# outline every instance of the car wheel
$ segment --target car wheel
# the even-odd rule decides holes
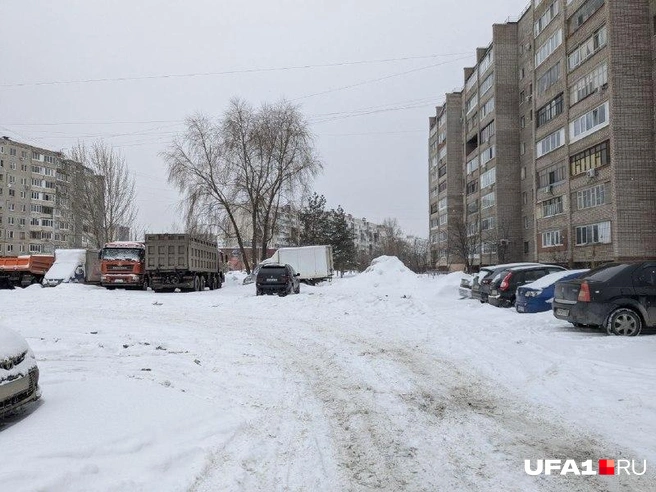
[[[576,322],[572,323],[574,327],[578,328],[582,328],[586,327],[586,325],[582,323],[581,323]]]
[[[300,292],[300,282],[299,285],[294,289],[294,293],[299,294]]]
[[[607,333],[622,336],[636,336],[642,331],[642,320],[639,314],[632,309],[626,308],[620,308],[613,311],[610,315],[607,322]]]

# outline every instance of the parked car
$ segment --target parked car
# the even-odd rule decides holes
[[[553,313],[556,318],[568,321],[576,326],[587,326],[605,328],[608,334],[628,336],[636,336],[646,327],[656,327],[656,260],[637,263],[611,263],[590,271],[579,278],[556,283],[553,305]]]
[[[488,301],[488,297],[490,290],[490,282],[502,271],[510,267],[534,265],[540,265],[536,263],[512,263],[508,264],[494,265],[481,268],[478,274],[474,277],[474,281],[472,285],[472,297],[479,300],[482,304]]]
[[[266,263],[268,264],[262,264],[257,274],[256,281],[256,295],[271,294],[278,294],[282,296],[292,293],[300,294],[300,273],[295,272],[292,266],[288,264]]]
[[[516,311],[520,313],[533,313],[551,311],[555,285],[557,281],[575,279],[590,270],[586,269],[581,270],[568,270],[552,273],[541,278],[531,283],[518,287],[516,293],[516,299],[515,303]]]
[[[466,274],[464,273],[460,283],[459,290],[459,294],[462,299],[467,299],[472,297],[472,284],[474,276]]]
[[[489,284],[490,292],[488,298],[488,302],[497,307],[509,307],[514,306],[516,298],[516,291],[519,286],[527,284],[537,280],[551,273],[567,270],[565,268],[555,265],[531,265],[507,268],[497,273]]]
[[[41,394],[38,383],[39,379],[39,372],[34,355],[24,338],[11,329],[0,327],[0,417],[4,417],[16,411],[25,405],[40,398]]]

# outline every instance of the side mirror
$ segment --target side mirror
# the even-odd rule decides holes
[[[300,273],[296,273],[295,276],[298,277],[300,276]]]

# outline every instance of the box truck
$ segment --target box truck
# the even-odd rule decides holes
[[[314,246],[292,247],[280,248],[268,259],[264,262],[269,263],[290,264],[296,272],[300,273],[300,280],[306,284],[313,285],[319,282],[332,278],[334,272],[333,267],[333,254],[331,245],[318,245]]]

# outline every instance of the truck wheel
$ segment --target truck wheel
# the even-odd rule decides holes
[[[205,277],[201,277],[200,280],[200,289],[199,289],[201,292],[205,290],[206,284],[206,282]]]
[[[146,277],[143,281],[141,288],[143,291],[147,291],[149,286],[149,282],[147,278]]]

